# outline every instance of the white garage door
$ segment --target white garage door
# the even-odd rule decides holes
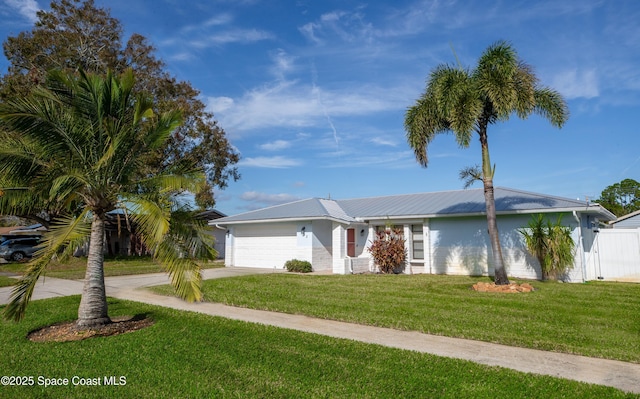
[[[285,223],[276,223],[271,224],[244,226],[236,226],[234,236],[234,266],[269,268],[283,268],[285,262],[293,258],[295,254],[297,243],[296,232],[297,224]]]

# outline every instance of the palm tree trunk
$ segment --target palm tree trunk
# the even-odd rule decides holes
[[[490,160],[486,130],[486,124],[483,129],[482,124],[479,132],[482,151],[483,182],[489,235],[491,244],[494,269],[494,281],[496,285],[507,285],[509,282],[504,264],[498,230],[496,212],[494,193],[493,178],[494,171],[491,164]]]
[[[105,284],[104,277],[104,256],[103,252],[104,246],[104,240],[105,224],[104,220],[101,216],[94,214],[92,222],[89,248],[86,272],[81,300],[78,312],[77,328],[86,329],[100,327],[112,322],[108,315]]]

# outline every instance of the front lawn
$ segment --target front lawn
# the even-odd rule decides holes
[[[472,283],[489,279],[460,276],[408,275],[328,275],[268,274],[205,281],[203,287],[205,300],[236,306],[298,314],[363,324],[499,343],[509,345],[613,359],[640,363],[640,284],[600,282],[577,284],[565,284],[554,282],[531,282],[537,291],[524,294],[480,293],[471,290]],[[157,291],[172,296],[170,287],[161,287]]]
[[[165,272],[166,271],[149,256],[141,257],[120,257],[106,258],[104,262],[104,271],[106,277],[115,276]],[[67,279],[83,279],[85,275],[86,265],[87,260],[86,257],[73,257],[64,263],[52,261],[47,269],[46,276]],[[7,264],[0,264],[0,271],[7,271],[19,274],[23,273],[26,269],[27,263],[9,263]],[[224,267],[222,259],[217,261],[202,263],[202,268]]]
[[[0,288],[3,287],[5,287],[13,285],[13,284],[18,281],[14,278],[12,278],[4,276],[0,276]]]
[[[51,398],[202,398],[206,397],[227,398],[427,398],[513,398],[536,397],[592,398],[638,398],[615,389],[480,365],[469,362],[272,327],[212,317],[109,298],[110,315],[146,315],[156,321],[152,327],[123,335],[63,343],[32,343],[25,338],[29,331],[57,322],[73,320],[76,316],[79,296],[32,302],[22,323],[0,321],[1,375],[9,376],[33,377],[34,386],[0,386],[0,398],[46,397]],[[45,387],[38,384],[46,379],[68,379],[68,385]],[[74,382],[101,382],[96,386],[73,386]],[[105,387],[105,382],[115,382],[121,385]]]

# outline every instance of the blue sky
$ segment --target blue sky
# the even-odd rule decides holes
[[[443,0],[415,1],[289,0],[96,0],[97,5],[110,8],[112,15],[123,23],[126,36],[134,32],[144,35],[157,47],[157,55],[166,62],[170,73],[196,87],[242,157],[239,167],[242,178],[216,194],[218,210],[230,214],[309,197],[347,198],[461,189],[458,170],[481,162],[477,137],[468,149],[459,149],[451,135],[441,135],[428,146],[430,162],[426,170],[417,164],[404,136],[404,113],[422,93],[428,73],[438,64],[457,62],[453,50],[463,65],[473,67],[482,51],[499,39],[511,42],[522,59],[532,66],[543,84],[559,90],[567,99],[572,116],[560,131],[538,116],[490,126],[489,142],[492,159],[496,164],[495,185],[578,199],[598,197],[605,187],[628,177],[640,181],[640,2],[635,0],[469,1]],[[0,35],[4,38],[32,28],[37,9],[50,7],[46,0],[0,0]],[[6,73],[7,60],[0,56],[0,73]]]

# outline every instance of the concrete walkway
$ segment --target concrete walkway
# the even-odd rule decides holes
[[[629,392],[640,393],[640,364],[631,363],[513,347],[477,341],[436,336],[414,332],[367,326],[274,312],[238,308],[215,303],[188,303],[173,297],[160,296],[140,288],[169,283],[165,273],[105,278],[108,296],[182,310],[198,312],[209,315],[297,330],[339,338],[348,339],[453,358],[468,360],[481,364],[504,367],[524,372],[540,374],[614,387]],[[34,294],[35,299],[82,293],[82,282],[47,278],[43,284],[38,284]],[[204,270],[204,279],[227,277],[257,273],[272,273],[271,269],[220,268]],[[0,303],[6,303],[11,288],[0,288]]]

